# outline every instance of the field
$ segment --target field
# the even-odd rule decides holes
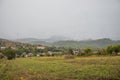
[[[1,59],[0,62],[0,80],[120,80],[120,56],[107,56],[105,57],[77,57],[74,59],[64,59],[64,57],[38,57],[22,58],[18,58],[14,60],[7,60]]]

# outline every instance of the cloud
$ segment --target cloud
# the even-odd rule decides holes
[[[46,38],[51,36],[58,35],[69,37],[75,39],[81,39],[94,38],[92,39],[107,37],[114,39],[120,39],[119,35],[117,34],[120,34],[120,30],[119,32],[120,26],[120,1],[118,0],[0,0],[0,36],[6,38],[16,38],[18,33],[20,38],[31,37],[42,38]]]

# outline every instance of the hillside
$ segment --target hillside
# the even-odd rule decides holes
[[[115,41],[108,39],[97,39],[99,40],[94,40],[80,41],[61,41],[52,43],[53,46],[63,47],[62,46],[66,47],[79,48],[84,48],[88,47],[93,48],[103,48],[109,45],[111,45],[120,44],[120,41]]]
[[[104,39],[90,40],[77,41],[71,40],[65,40],[52,42],[42,41],[41,40],[35,41],[28,41],[28,43],[35,44],[39,44],[47,46],[63,47],[70,48],[68,47],[75,48],[84,48],[88,47],[95,48],[103,48],[110,45],[120,44],[120,41],[110,40],[112,39],[106,38],[102,38]]]
[[[24,38],[22,39],[18,39],[15,41],[27,43],[34,41],[39,41],[39,39],[33,38]]]
[[[85,40],[79,41],[69,40],[55,41],[53,42],[44,40],[40,39],[42,40],[33,38],[20,39],[16,41],[13,41],[5,39],[0,38],[0,46],[16,46],[16,44],[21,45],[21,41],[22,43],[25,42],[23,43],[37,44],[48,46],[63,47],[68,48],[72,47],[70,48],[88,48],[86,47],[95,48],[103,48],[110,45],[120,44],[120,43],[119,39],[118,41],[112,40],[108,38],[99,39],[95,40]]]
[[[9,41],[6,39],[0,38],[0,42],[3,41]]]
[[[24,45],[25,46],[27,45],[32,46],[29,44],[23,43],[15,41],[5,39],[1,38],[0,39],[0,47],[19,47]]]

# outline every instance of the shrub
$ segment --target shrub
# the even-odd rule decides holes
[[[84,49],[84,52],[87,54],[91,53],[93,51],[89,48],[85,48],[87,49]]]
[[[0,59],[4,58],[4,56],[1,52],[0,55]]]
[[[6,48],[3,52],[3,53],[7,58],[9,60],[15,59],[16,55],[15,52],[16,54],[15,50],[13,50],[10,48]]]
[[[68,54],[73,55],[74,55],[73,50],[71,48],[68,50]]]
[[[116,45],[112,46],[108,46],[107,49],[106,49],[108,54],[117,55],[118,52],[119,54],[120,50],[120,45]]]

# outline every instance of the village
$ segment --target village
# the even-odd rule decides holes
[[[24,57],[30,57],[37,56],[35,57],[44,56],[60,56],[64,55],[69,54],[69,53],[73,55],[80,56],[84,55],[85,52],[90,53],[92,52],[93,54],[97,54],[99,50],[97,49],[92,49],[88,48],[88,50],[76,48],[72,48],[58,47],[54,47],[54,46],[52,47],[40,45],[35,45],[24,43],[9,41],[1,41],[0,50],[0,54],[1,58],[7,58],[6,54],[5,56],[5,51],[10,48],[10,49],[15,51],[15,56],[14,56],[15,58]],[[9,53],[9,52],[10,51],[6,52]]]
[[[84,56],[99,55],[120,55],[119,50],[119,45],[115,46],[116,47],[112,46],[108,46],[107,49],[103,49],[105,48],[101,49],[97,48],[98,49],[87,48],[81,49],[73,48],[57,47],[51,47],[40,45],[34,45],[23,43],[18,43],[16,42],[15,44],[15,41],[13,46],[13,42],[10,43],[9,44],[7,43],[1,43],[2,45],[0,47],[0,58],[4,58],[8,59],[9,56],[11,58],[9,59],[16,58],[25,57],[25,58],[29,57],[33,57],[37,56],[35,57],[50,56],[56,56],[69,55],[80,56]]]
[[[0,52],[1,50],[0,54],[1,56],[5,54],[2,53],[2,50],[4,50],[8,48],[11,48],[12,50],[16,50],[16,57],[27,57],[38,56],[36,57],[41,56],[50,56],[61,55],[65,54],[65,53],[67,49],[60,47],[62,48],[53,47],[49,47],[40,45],[32,46],[29,45],[29,47],[25,46],[22,46],[22,48],[18,48],[14,46],[15,47],[11,46],[13,47],[8,46],[10,47],[6,46],[8,47],[2,46],[0,48]],[[79,55],[77,54],[81,53],[81,50],[79,49],[74,49],[72,50],[75,55]]]

